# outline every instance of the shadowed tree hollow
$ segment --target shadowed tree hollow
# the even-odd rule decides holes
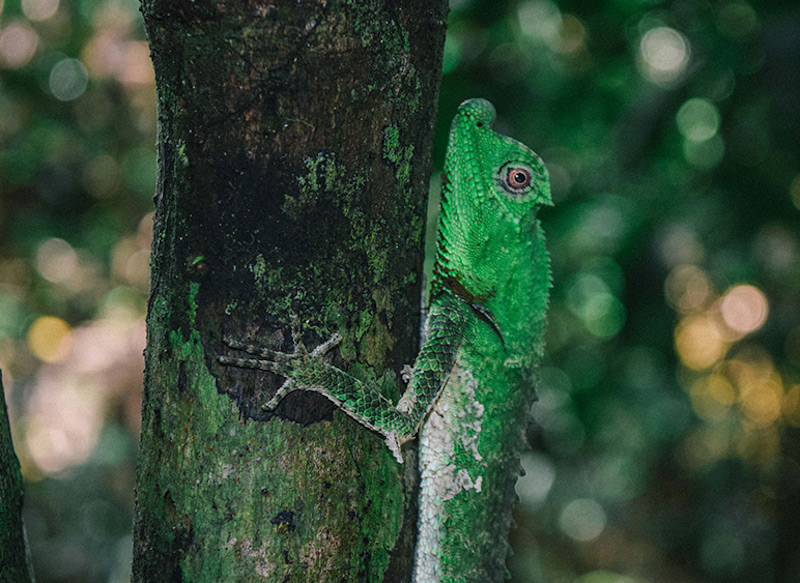
[[[216,364],[224,333],[290,352],[298,339],[311,349],[337,331],[345,336],[334,363],[365,379],[378,380],[389,399],[400,396],[399,372],[417,351],[424,203],[430,169],[430,148],[446,21],[447,1],[240,2],[143,0],[142,9],[156,74],[158,97],[159,159],[141,444],[138,470],[133,569],[133,581],[407,581],[415,530],[415,466],[411,447],[404,465],[397,464],[381,440],[339,412],[321,395],[291,394],[274,415],[261,409],[283,380],[271,373],[234,370]]]

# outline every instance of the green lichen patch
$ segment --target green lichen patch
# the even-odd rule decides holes
[[[419,109],[422,96],[422,90],[417,69],[409,58],[412,48],[409,33],[397,19],[389,17],[384,4],[371,0],[366,2],[358,0],[346,0],[348,21],[360,38],[363,46],[372,48],[374,52],[373,64],[380,67],[388,67],[383,71],[394,71],[392,82],[382,86],[382,95],[388,102],[397,104],[414,112]],[[381,14],[382,18],[376,18],[376,14]]]
[[[414,151],[414,145],[410,143],[405,144],[401,141],[399,128],[395,125],[389,125],[384,129],[383,158],[395,166],[395,176],[399,188],[406,188],[411,174],[411,163],[413,159]]]
[[[256,260],[250,265],[250,269],[254,276],[257,289],[267,289],[267,280],[268,268],[264,256],[260,253],[256,256]]]

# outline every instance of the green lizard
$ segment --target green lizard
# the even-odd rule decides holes
[[[505,576],[506,543],[524,433],[534,396],[534,381],[542,353],[550,280],[549,259],[535,209],[552,203],[547,171],[539,157],[524,145],[492,130],[495,109],[487,100],[475,99],[462,103],[452,124],[444,168],[437,256],[423,344],[408,377],[408,387],[396,406],[371,386],[326,363],[321,357],[341,340],[338,334],[309,354],[300,348],[293,354],[275,352],[226,337],[227,345],[258,358],[218,357],[222,364],[273,371],[287,380],[264,408],[271,411],[291,390],[319,391],[359,423],[382,435],[398,461],[402,463],[401,446],[419,434],[420,497],[413,580],[417,583],[501,581]]]

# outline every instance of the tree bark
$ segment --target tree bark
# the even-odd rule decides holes
[[[797,520],[800,504],[797,493],[800,488],[800,443],[800,432],[798,428],[787,425],[782,428],[781,443],[782,455],[779,459],[777,464],[779,475],[777,483],[777,525],[778,537],[775,556],[777,581],[798,581],[800,577],[800,525]]]
[[[260,409],[284,380],[272,374],[223,368],[216,362],[225,333],[291,353],[293,320],[309,350],[339,331],[345,338],[333,355],[334,363],[365,379],[380,379],[389,398],[400,396],[399,370],[413,360],[417,347],[424,207],[447,9],[447,1],[251,0],[239,3],[204,0],[142,0],[142,9],[156,73],[159,127],[159,159],[141,444],[138,471],[133,567],[133,581],[408,581],[414,535],[416,495],[413,451],[406,452],[406,465],[397,464],[380,438],[337,411],[319,394],[291,394],[272,415]]]
[[[5,582],[26,583],[34,580],[22,515],[24,487],[19,461],[13,447],[9,420],[2,383],[2,375],[0,371],[0,581]]]

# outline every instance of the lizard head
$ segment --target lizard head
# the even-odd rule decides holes
[[[529,239],[535,236],[535,209],[543,205],[553,205],[547,171],[538,155],[524,145],[491,129],[496,116],[492,103],[482,99],[471,99],[461,104],[452,124],[443,175],[442,197],[437,256],[433,292],[437,293],[444,287],[474,302],[481,302],[493,293],[497,273],[514,267],[513,250],[525,248]]]

